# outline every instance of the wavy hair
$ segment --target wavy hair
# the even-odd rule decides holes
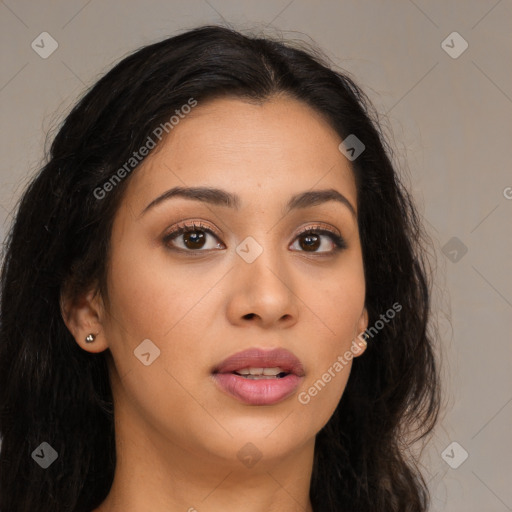
[[[234,97],[263,102],[277,94],[286,94],[314,108],[343,139],[355,133],[367,148],[352,164],[357,186],[358,219],[366,283],[366,305],[371,326],[397,301],[403,310],[370,341],[364,356],[354,360],[348,384],[332,417],[316,437],[310,496],[315,512],[425,512],[429,503],[428,489],[410,449],[414,442],[426,439],[438,417],[440,398],[439,381],[435,351],[436,331],[429,318],[431,289],[429,265],[425,258],[425,236],[416,208],[392,163],[392,152],[384,137],[375,109],[360,87],[345,73],[334,70],[320,53],[309,46],[287,43],[215,26],[204,26],[144,47],[120,61],[87,92],[67,116],[54,139],[46,161],[23,194],[4,248],[1,278],[0,371],[0,510],[15,512],[89,512],[105,499],[113,480],[116,460],[113,404],[107,366],[108,351],[95,355],[82,350],[64,325],[59,299],[64,288],[76,297],[95,282],[105,294],[111,226],[130,176],[122,181],[101,201],[93,194],[141,147],[153,131],[191,98],[201,102],[219,97]],[[59,453],[56,461],[44,471],[32,459],[32,452],[45,440]]]

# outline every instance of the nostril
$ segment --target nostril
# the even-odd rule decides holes
[[[250,319],[249,320],[253,318],[256,315],[252,313],[251,313],[249,314],[244,315],[245,320],[246,319]]]

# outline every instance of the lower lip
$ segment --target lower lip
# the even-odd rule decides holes
[[[302,378],[294,374],[289,374],[285,377],[272,379],[248,379],[233,373],[217,373],[212,375],[216,382],[224,392],[244,403],[252,405],[272,405],[282,401],[294,394],[302,379]]]

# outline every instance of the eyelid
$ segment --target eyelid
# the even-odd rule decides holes
[[[295,236],[295,238],[305,233],[312,231],[322,231],[336,236],[340,238],[343,238],[339,230],[329,225],[319,222],[318,222],[311,225],[307,226],[300,230]]]
[[[185,230],[189,230],[191,231],[196,229],[208,232],[214,234],[215,236],[219,236],[214,228],[203,223],[203,221],[191,220],[189,221],[185,220],[179,222],[168,229],[163,237],[167,237],[171,235],[175,235],[178,231]]]
[[[297,251],[306,253],[327,256],[347,247],[345,240],[339,230],[329,225],[318,222],[311,225],[306,226],[296,233],[293,238],[291,244],[292,244],[301,236],[305,234],[312,233],[330,237],[336,247],[330,251],[313,251],[309,253],[308,251]],[[168,242],[187,232],[196,230],[205,232],[216,238],[219,243],[225,247],[225,244],[220,240],[220,236],[215,229],[208,226],[201,221],[182,221],[171,227],[163,237],[164,244],[169,246]],[[174,250],[189,253],[196,253],[207,252],[215,249],[197,250],[189,250],[176,247],[170,247]]]
[[[162,239],[165,245],[171,249],[184,252],[191,253],[208,252],[208,250],[188,250],[177,247],[170,246],[169,242],[174,239],[187,232],[196,230],[205,232],[211,235],[217,239],[217,241],[225,247],[225,244],[220,240],[220,236],[215,229],[203,223],[203,221],[198,221],[195,220],[191,221],[182,221],[172,226],[167,230]]]
[[[306,226],[293,236],[292,244],[297,238],[305,234],[312,233],[331,237],[332,240],[336,247],[330,251],[311,252],[305,251],[299,251],[305,254],[311,254],[319,256],[325,256],[334,254],[340,250],[348,248],[344,237],[339,231],[339,230],[329,225],[324,224],[320,222],[313,225]]]

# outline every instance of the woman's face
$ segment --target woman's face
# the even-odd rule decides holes
[[[334,412],[346,385],[352,363],[346,352],[359,356],[364,350],[355,346],[355,337],[366,328],[365,283],[357,220],[356,186],[350,164],[338,149],[341,139],[311,108],[293,99],[281,97],[257,105],[237,99],[218,99],[195,107],[172,130],[159,148],[149,155],[131,177],[113,225],[108,280],[109,302],[101,314],[101,333],[113,356],[111,377],[117,413],[139,434],[168,440],[173,449],[230,464],[254,452],[261,454],[261,464],[280,458],[314,442],[314,437]],[[278,367],[284,377],[252,378],[230,372],[255,367]],[[289,354],[269,360],[251,358],[259,348],[264,354],[276,347],[291,352],[302,365],[293,367]],[[176,187],[209,189],[185,195],[167,193]],[[250,349],[231,366],[218,367],[227,357]],[[192,233],[175,232],[184,227]]]

